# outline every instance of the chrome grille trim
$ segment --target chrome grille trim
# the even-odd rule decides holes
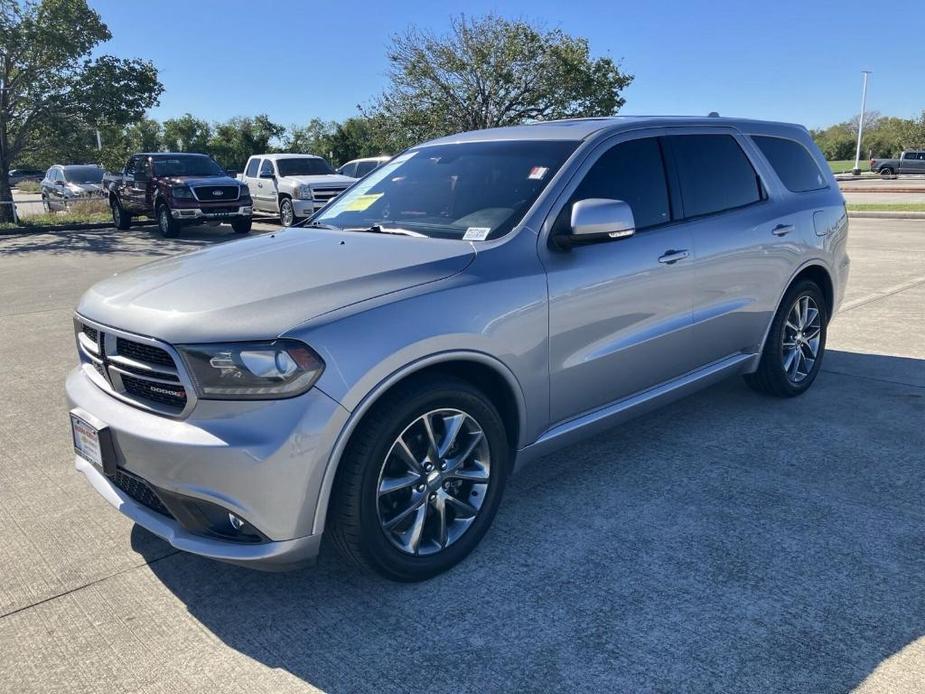
[[[196,404],[196,396],[192,380],[178,352],[169,344],[159,340],[98,323],[75,313],[74,323],[76,339],[82,370],[86,377],[101,389],[116,398],[140,409],[168,417],[185,418]],[[183,389],[186,397],[185,406],[181,407],[169,405],[129,393],[122,381],[123,375],[132,379],[149,383],[153,386],[168,386],[175,390]],[[119,354],[118,343],[119,338],[130,342],[157,348],[164,351],[173,361],[173,366],[146,362]],[[90,340],[84,327],[90,327],[97,334],[97,343]]]
[[[312,196],[314,201],[319,202],[328,202],[332,200],[342,193],[349,186],[335,187],[323,186],[325,187],[312,187]]]
[[[202,184],[198,186],[189,186],[195,199],[200,202],[212,202],[221,203],[238,201],[241,196],[241,187],[223,184],[214,184],[210,185]],[[211,190],[222,189],[226,192],[219,196],[212,196]],[[200,197],[200,191],[202,191],[202,197]]]

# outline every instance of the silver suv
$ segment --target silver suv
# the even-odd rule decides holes
[[[804,127],[717,118],[623,117],[556,122],[459,134],[411,148],[351,187],[302,227],[257,236],[143,266],[99,283],[81,299],[75,319],[80,366],[67,379],[78,468],[112,505],[177,548],[229,562],[267,569],[289,568],[315,559],[324,535],[350,559],[397,580],[420,580],[444,571],[468,555],[490,527],[510,473],[551,451],[727,376],[739,374],[761,392],[787,397],[804,393],[819,373],[829,321],[842,298],[848,273],[846,212],[838,187]]]

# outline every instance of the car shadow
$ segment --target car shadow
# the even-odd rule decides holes
[[[112,227],[99,229],[35,232],[24,234],[0,234],[0,256],[85,253],[124,256],[163,256],[174,255],[209,245],[242,238],[234,233],[230,226],[194,226],[183,228],[178,237],[168,239],[160,236],[154,225],[121,230]]]
[[[264,574],[179,553],[164,557],[165,546],[136,525],[132,544],[151,561],[150,569],[201,624],[231,648],[327,691],[467,691],[522,690],[617,691],[846,691],[863,681],[880,663],[925,633],[925,603],[921,598],[925,536],[921,501],[925,488],[925,360],[830,351],[816,385],[803,397],[785,401],[757,395],[735,378],[536,463],[512,479],[494,526],[474,554],[451,572],[422,584],[395,584],[355,570],[326,548],[316,568],[288,574]]]

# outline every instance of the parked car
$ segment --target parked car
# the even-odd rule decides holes
[[[100,199],[105,197],[106,192],[102,186],[104,170],[96,165],[54,165],[49,168],[41,182],[41,195],[43,204],[46,211],[67,210],[74,201]]]
[[[108,194],[114,223],[118,229],[129,229],[134,217],[143,216],[156,219],[160,233],[165,237],[175,237],[183,226],[204,223],[229,223],[237,235],[250,232],[252,221],[252,203],[247,187],[228,175],[214,160],[204,154],[186,153],[139,153],[130,157],[121,175],[110,183]]]
[[[354,178],[361,178],[375,170],[389,161],[392,157],[386,156],[379,157],[359,158],[347,162],[337,169],[337,173],[346,176]]]
[[[66,379],[79,469],[112,506],[178,548],[217,559],[265,569],[289,568],[315,559],[324,533],[350,560],[398,580],[422,580],[454,566],[474,549],[490,526],[510,474],[557,448],[737,373],[762,392],[789,398],[806,392],[820,372],[829,321],[843,298],[848,272],[847,217],[840,189],[807,131],[801,126],[724,118],[623,117],[564,121],[459,134],[413,147],[362,180],[312,217],[306,228],[279,231],[125,271],[94,286],[80,301],[74,320],[80,364]]]
[[[13,169],[8,172],[8,182],[11,187],[23,181],[29,181],[38,182],[42,180],[43,175],[42,171],[29,169]]]
[[[881,176],[888,177],[898,174],[925,174],[925,151],[913,151],[903,151],[898,158],[890,159],[870,159],[870,166],[871,171],[881,174]]]
[[[309,154],[264,154],[251,157],[245,168],[243,179],[250,191],[255,210],[266,213],[278,214],[284,226],[291,226],[299,220],[303,220],[328,203],[355,182],[354,179],[336,174],[330,164],[323,158]]]

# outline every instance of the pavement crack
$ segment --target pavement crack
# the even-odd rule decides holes
[[[925,389],[925,385],[890,379],[886,379],[847,372],[828,369],[823,367],[821,371],[825,373],[859,379],[895,385],[901,385],[919,389]]]
[[[101,583],[113,578],[135,570],[142,567],[151,565],[181,552],[178,550],[174,550],[157,558],[134,565],[67,590],[20,607],[0,615],[0,620],[13,616],[19,613],[72,594]]]
[[[883,290],[869,295],[843,304],[837,313],[841,314],[897,294],[920,285],[925,284],[925,276],[921,276],[898,285],[894,285]]]

